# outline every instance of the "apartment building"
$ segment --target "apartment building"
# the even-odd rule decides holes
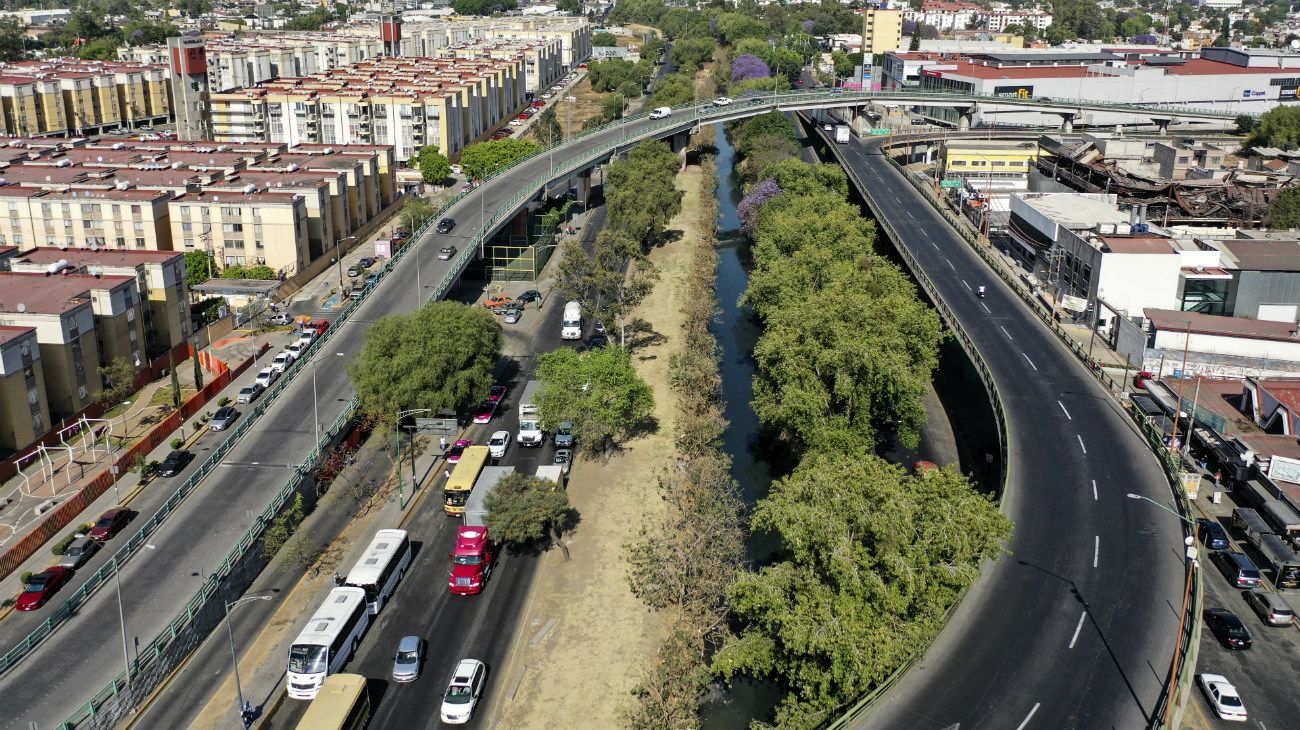
[[[902,28],[902,11],[895,9],[888,9],[869,6],[862,11],[863,22],[862,51],[866,54],[879,54],[897,52],[901,48]]]
[[[292,192],[256,191],[229,193],[203,191],[183,194],[171,200],[171,235],[177,251],[210,250],[222,266],[243,265],[266,265],[286,275],[296,272],[310,261],[306,204],[302,197]]]
[[[24,185],[2,185],[0,189],[0,222],[0,242],[22,247],[35,245],[77,247],[110,247],[141,250],[171,250],[169,229],[167,222],[169,194],[116,187],[109,189],[70,187],[56,190]]]
[[[124,126],[130,127],[167,121],[172,111],[166,66],[125,62],[84,61],[79,59],[57,58],[46,60],[0,64],[0,134],[25,136],[67,135],[101,132]]]
[[[0,325],[0,449],[12,451],[30,444],[47,431],[51,422],[45,381],[35,327]]]
[[[1003,32],[1008,26],[1015,25],[1036,28],[1040,33],[1053,23],[1054,17],[1050,12],[1044,12],[1033,10],[1019,10],[1021,11],[990,12],[983,15],[981,21],[983,29],[992,32]]]
[[[180,252],[117,250],[102,248],[71,248],[37,247],[17,252],[0,263],[0,267],[7,266],[10,271],[43,274],[56,267],[70,274],[126,276],[134,278],[137,298],[143,305],[144,342],[147,359],[151,359],[188,340],[191,334],[190,308],[184,258]]]

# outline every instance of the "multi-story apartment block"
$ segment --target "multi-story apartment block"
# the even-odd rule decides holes
[[[0,449],[13,450],[26,446],[45,433],[51,423],[44,376],[35,327],[0,325]]]
[[[77,247],[110,247],[141,250],[167,250],[171,249],[167,205],[170,196],[162,192],[115,188],[106,189],[71,187],[56,190],[24,185],[0,185],[0,243],[8,243],[22,247],[34,245]]]
[[[1003,32],[1008,26],[1017,25],[1036,28],[1040,33],[1053,23],[1053,15],[1049,12],[1043,12],[1031,10],[1022,10],[1020,11],[992,12],[984,14],[982,18],[983,29],[992,32]]]
[[[8,266],[9,271],[45,274],[54,266],[65,265],[60,272],[94,275],[128,276],[134,278],[137,298],[143,305],[143,321],[146,355],[151,359],[188,340],[191,333],[190,309],[184,258],[179,252],[120,250],[102,248],[69,248],[37,247],[18,252],[0,263],[0,267]]]
[[[29,136],[83,134],[106,131],[122,126],[136,126],[167,121],[172,111],[167,69],[161,65],[124,62],[85,61],[77,59],[58,58],[49,60],[0,64],[0,132],[10,135]]]
[[[868,6],[862,13],[863,20],[862,51],[871,55],[895,52],[900,49],[902,33],[902,14],[900,10],[880,8]]]
[[[221,265],[266,265],[286,274],[298,271],[311,260],[308,238],[307,206],[302,197],[291,192],[250,191],[237,193],[204,192],[186,193],[171,200],[171,234],[178,251],[210,250]]]

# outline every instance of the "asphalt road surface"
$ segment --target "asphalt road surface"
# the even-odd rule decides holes
[[[882,155],[856,140],[840,150],[876,205],[888,217],[974,341],[988,365],[1006,408],[1009,465],[1003,507],[1016,526],[1007,554],[986,569],[931,649],[855,726],[917,730],[948,728],[1140,728],[1146,725],[1158,703],[1173,654],[1184,587],[1183,530],[1177,517],[1148,503],[1124,497],[1134,491],[1163,504],[1173,504],[1168,485],[1154,457],[1117,406],[1048,329],[1007,289]],[[974,287],[987,285],[987,298],[977,298]]]

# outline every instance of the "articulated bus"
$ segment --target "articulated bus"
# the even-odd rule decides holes
[[[317,696],[308,707],[297,726],[297,730],[362,730],[369,720],[370,706],[365,676],[344,673],[327,677]]]
[[[346,586],[333,588],[324,602],[317,610],[290,647],[286,679],[288,695],[295,699],[311,699],[316,696],[327,675],[335,673],[350,657],[370,623],[365,590]]]
[[[481,470],[489,457],[489,447],[482,445],[466,447],[445,486],[444,497],[444,511],[449,515],[458,516],[464,513],[464,506]]]
[[[361,588],[366,592],[369,614],[378,614],[409,566],[413,554],[407,531],[394,529],[385,529],[378,532],[362,556],[346,576],[344,585]]]

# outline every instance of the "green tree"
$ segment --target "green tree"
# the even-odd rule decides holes
[[[97,369],[104,385],[97,398],[100,403],[113,404],[120,402],[133,392],[136,375],[136,369],[131,362],[122,357],[116,357],[109,364]]]
[[[402,226],[408,231],[413,233],[434,217],[437,211],[431,202],[422,198],[411,198],[405,202],[399,215]]]
[[[174,356],[169,352],[168,356],[171,387],[173,406],[174,409],[179,409],[181,405],[181,386],[175,366]]]
[[[442,154],[437,146],[423,146],[413,156],[412,161],[420,171],[422,179],[426,184],[439,185],[445,184],[451,173],[450,164],[446,156]]]
[[[1292,229],[1300,227],[1300,187],[1288,187],[1279,191],[1270,204],[1268,219],[1268,227],[1275,230],[1286,229]]]
[[[77,52],[77,57],[86,60],[112,61],[116,59],[116,51],[121,42],[115,37],[106,37],[91,41],[81,46]]]
[[[729,126],[728,132],[738,153],[743,157],[748,155],[752,152],[755,139],[769,135],[775,135],[797,144],[797,137],[792,119],[781,112],[771,112],[755,116]]]
[[[1245,150],[1253,147],[1300,148],[1300,107],[1288,106],[1279,106],[1261,115],[1251,130],[1249,136],[1243,146]]]
[[[466,175],[472,179],[481,180],[514,163],[541,151],[543,146],[531,140],[506,138],[499,140],[492,140],[468,145],[461,153],[460,163]]]
[[[528,546],[538,543],[549,535],[561,549],[565,560],[569,559],[569,549],[563,541],[563,533],[577,523],[577,512],[570,505],[567,491],[556,487],[552,481],[520,472],[513,472],[500,479],[485,500],[487,526],[491,535],[496,539],[515,546]]]
[[[583,9],[581,0],[558,0],[556,6],[559,11],[575,15],[580,15]]]
[[[817,452],[808,455],[793,473],[773,484],[769,496],[759,501],[753,516],[753,530],[773,535],[780,543],[779,558],[754,573],[742,573],[728,593],[735,614],[743,629],[714,656],[713,670],[729,680],[739,674],[780,680],[791,690],[777,709],[776,726],[807,729],[822,725],[832,714],[882,681],[939,633],[948,607],[978,578],[981,561],[999,556],[1012,526],[991,499],[976,492],[966,478],[952,468],[914,476],[868,452]]]
[[[222,273],[223,278],[232,279],[268,280],[274,280],[278,278],[278,273],[272,267],[264,265],[254,265],[250,266],[238,265],[233,265],[225,268]]]
[[[653,390],[640,377],[632,366],[629,353],[619,346],[597,347],[582,353],[570,348],[561,348],[538,356],[536,374],[543,387],[539,403],[543,423],[574,422],[576,438],[584,450],[595,453],[608,451],[647,426],[654,402]]]
[[[667,728],[682,730],[699,727],[699,699],[706,694],[711,679],[704,663],[707,652],[705,642],[679,627],[674,627],[669,637],[661,644],[654,664],[643,671],[644,675],[632,692],[637,703],[625,712],[626,725],[634,730],[661,730]]]
[[[592,35],[591,41],[592,47],[613,47],[617,45],[617,39],[615,35],[611,33],[602,31]]]
[[[921,38],[919,25],[918,27],[914,29],[910,37],[908,51],[920,51],[920,42]]]
[[[478,399],[494,381],[493,373],[502,345],[501,327],[486,308],[445,301],[428,303],[411,313],[386,316],[371,324],[365,333],[360,353],[348,364],[348,371],[359,397],[361,410],[378,421],[390,423],[398,411],[417,408],[464,410]]]
[[[695,100],[694,74],[690,72],[679,72],[662,78],[654,85],[652,93],[647,103],[649,108],[666,107],[673,107],[689,103]]]
[[[673,46],[671,55],[674,62],[684,67],[691,68],[697,68],[711,60],[716,47],[716,41],[711,38],[689,38],[678,40]]]
[[[734,12],[724,12],[717,17],[717,30],[720,40],[727,44],[733,44],[742,39],[751,37],[764,38],[770,33],[771,28],[761,21],[744,13]]]
[[[24,60],[27,56],[25,29],[18,21],[12,18],[0,19],[0,62],[12,62]]]
[[[203,389],[203,372],[197,349],[191,359],[193,370],[193,377],[196,391]]]
[[[626,99],[622,94],[614,93],[605,96],[601,102],[601,116],[604,121],[610,121],[621,118],[626,104]]]
[[[532,127],[532,133],[538,143],[544,146],[550,146],[562,142],[564,134],[563,129],[559,122],[555,104],[547,107],[538,115]]]
[[[588,256],[579,241],[571,240],[564,245],[560,266],[560,291],[567,299],[580,301],[593,319],[609,327],[618,326],[620,346],[626,346],[627,317],[640,305],[653,289],[659,273],[646,257],[640,242],[617,230],[606,230],[597,235],[594,247],[594,256]]]
[[[186,271],[187,286],[191,287],[204,282],[210,278],[210,274],[217,274],[221,273],[216,265],[211,252],[204,250],[187,251],[184,256]]]
[[[274,518],[261,537],[261,546],[263,555],[266,559],[270,560],[285,547],[304,518],[305,514],[303,501],[301,493],[295,493],[293,501],[279,515]]]
[[[621,230],[647,248],[661,235],[667,224],[681,209],[682,192],[675,187],[675,178],[680,165],[680,159],[665,142],[644,142],[630,151],[627,159],[609,166],[606,171],[607,190],[606,199],[609,221],[612,228]]]

